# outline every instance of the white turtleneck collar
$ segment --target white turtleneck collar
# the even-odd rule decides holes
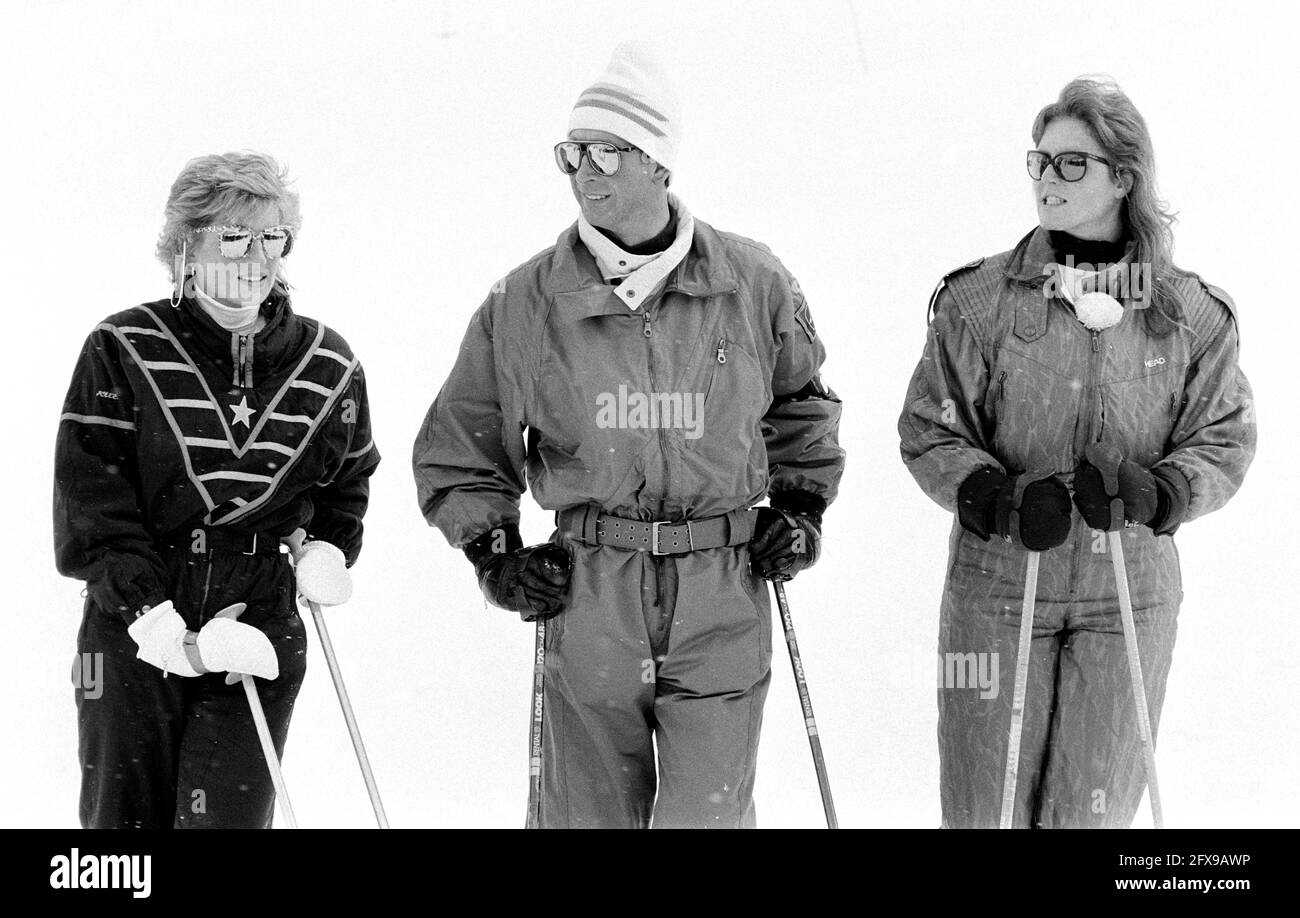
[[[677,220],[676,236],[672,244],[662,252],[648,255],[639,255],[625,251],[595,227],[580,212],[578,220],[579,237],[592,253],[603,276],[607,281],[622,280],[613,292],[633,311],[650,298],[673,270],[681,263],[691,246],[694,230],[694,220],[687,208],[673,193],[668,194],[669,205]]]
[[[260,303],[251,306],[231,307],[222,303],[195,286],[193,290],[196,301],[208,316],[222,328],[233,333],[254,334],[266,324],[260,313]]]

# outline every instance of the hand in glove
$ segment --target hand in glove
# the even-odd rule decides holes
[[[243,672],[269,679],[278,678],[278,661],[268,638],[260,630],[235,621],[246,610],[246,604],[240,603],[225,608],[196,634],[187,630],[184,621],[169,600],[143,612],[128,628],[128,632],[138,646],[138,658],[168,673],[192,677],[215,671],[231,671],[226,684],[234,683]]]
[[[194,677],[206,672],[197,659],[198,653],[187,654],[185,643],[186,636],[190,634],[193,645],[193,632],[188,632],[184,620],[175,610],[172,601],[166,600],[158,605],[144,610],[128,628],[128,633],[138,646],[137,658],[158,668],[164,672],[186,677]]]
[[[517,525],[510,524],[491,529],[464,547],[464,552],[475,568],[480,588],[488,601],[499,608],[519,612],[523,621],[533,621],[561,612],[571,573],[571,563],[567,552],[557,544],[547,543],[524,548]]]
[[[753,537],[750,542],[750,564],[755,574],[771,581],[792,579],[801,571],[814,565],[820,554],[822,513],[827,505],[822,498],[799,491],[776,492],[771,498],[771,507],[759,508]]]
[[[1159,467],[1149,470],[1126,458],[1111,444],[1095,443],[1089,445],[1074,475],[1074,502],[1087,524],[1096,530],[1113,531],[1123,529],[1126,522],[1147,525],[1158,534],[1172,533],[1178,527],[1185,513],[1191,489],[1185,477],[1173,467]]]
[[[279,678],[278,660],[270,640],[260,629],[236,621],[246,608],[246,603],[237,603],[222,610],[199,631],[196,643],[202,666],[213,672],[227,671],[226,685],[238,682],[242,674],[257,676],[269,680]]]
[[[289,546],[294,565],[298,591],[303,599],[324,606],[340,605],[348,601],[352,594],[352,582],[343,552],[331,543],[320,540],[305,541],[306,533],[301,527],[281,541]]]
[[[1025,548],[1034,551],[1044,551],[1063,544],[1068,537],[1071,520],[1070,494],[1063,482],[1054,475],[1043,477],[1019,476],[1013,479],[991,466],[974,471],[962,484],[958,493],[958,516],[964,528],[986,541],[992,533],[1009,540],[1017,539]]]

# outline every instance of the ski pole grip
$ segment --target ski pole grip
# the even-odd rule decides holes
[[[1113,444],[1098,442],[1087,445],[1084,458],[1101,473],[1106,493],[1110,498],[1110,523],[1107,531],[1117,531],[1125,528],[1124,502],[1119,495],[1120,490],[1118,474],[1119,468],[1123,461],[1123,455]]]

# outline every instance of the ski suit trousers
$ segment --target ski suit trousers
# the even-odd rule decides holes
[[[167,674],[136,658],[137,648],[121,616],[103,611],[88,600],[78,638],[82,677],[76,686],[81,770],[80,820],[85,828],[270,828],[274,804],[274,789],[242,684],[225,685],[223,672],[188,678]],[[182,547],[162,550],[173,604],[190,629],[196,631],[226,606],[242,601],[249,605],[238,621],[262,629],[276,650],[280,673],[276,680],[254,679],[277,751],[282,757],[293,705],[305,673],[306,639],[304,625],[295,608],[295,583],[287,554],[195,553]],[[103,673],[97,685],[87,686],[86,669]]]
[[[1015,827],[1068,828],[1129,827],[1147,785],[1107,534],[1089,529],[1077,516],[1070,537],[1063,546],[1041,553],[1014,817]],[[952,538],[951,563],[941,609],[938,692],[942,814],[944,827],[996,828],[999,824],[1027,556],[1026,549],[994,537],[985,543],[956,524]],[[1172,539],[1138,526],[1122,533],[1145,687],[1153,731],[1158,725],[1176,634],[1176,618],[1182,595],[1177,552]]]
[[[748,546],[722,547],[669,556],[590,545],[560,535],[575,562],[565,611],[547,621],[540,827],[754,827],[753,791],[762,711],[771,673],[771,612],[763,582],[750,573]]]

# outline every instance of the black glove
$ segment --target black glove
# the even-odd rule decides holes
[[[1068,537],[1071,519],[1070,493],[1064,483],[1056,475],[1030,482],[1024,488],[1016,505],[1017,480],[991,467],[985,467],[974,472],[963,482],[958,491],[958,517],[964,528],[986,541],[994,533],[1006,539],[1018,539],[1023,546],[1032,551],[1044,551],[1063,544]]]
[[[571,564],[568,554],[560,545],[545,543],[524,548],[517,524],[510,524],[491,529],[464,547],[465,554],[474,565],[480,588],[487,600],[499,608],[519,612],[523,621],[533,621],[561,612],[571,573]]]
[[[784,491],[771,495],[771,507],[759,508],[754,532],[750,542],[751,566],[755,574],[769,580],[790,580],[799,572],[815,564],[820,554],[821,524],[826,501],[818,496],[803,491]]]
[[[1176,530],[1186,511],[1190,490],[1187,479],[1173,467],[1159,467],[1149,470],[1125,458],[1113,445],[1096,443],[1089,446],[1074,475],[1074,502],[1087,524],[1096,530],[1115,531],[1123,528],[1126,522],[1146,525],[1158,534],[1169,534]],[[1119,500],[1123,506],[1112,511],[1112,500]]]

